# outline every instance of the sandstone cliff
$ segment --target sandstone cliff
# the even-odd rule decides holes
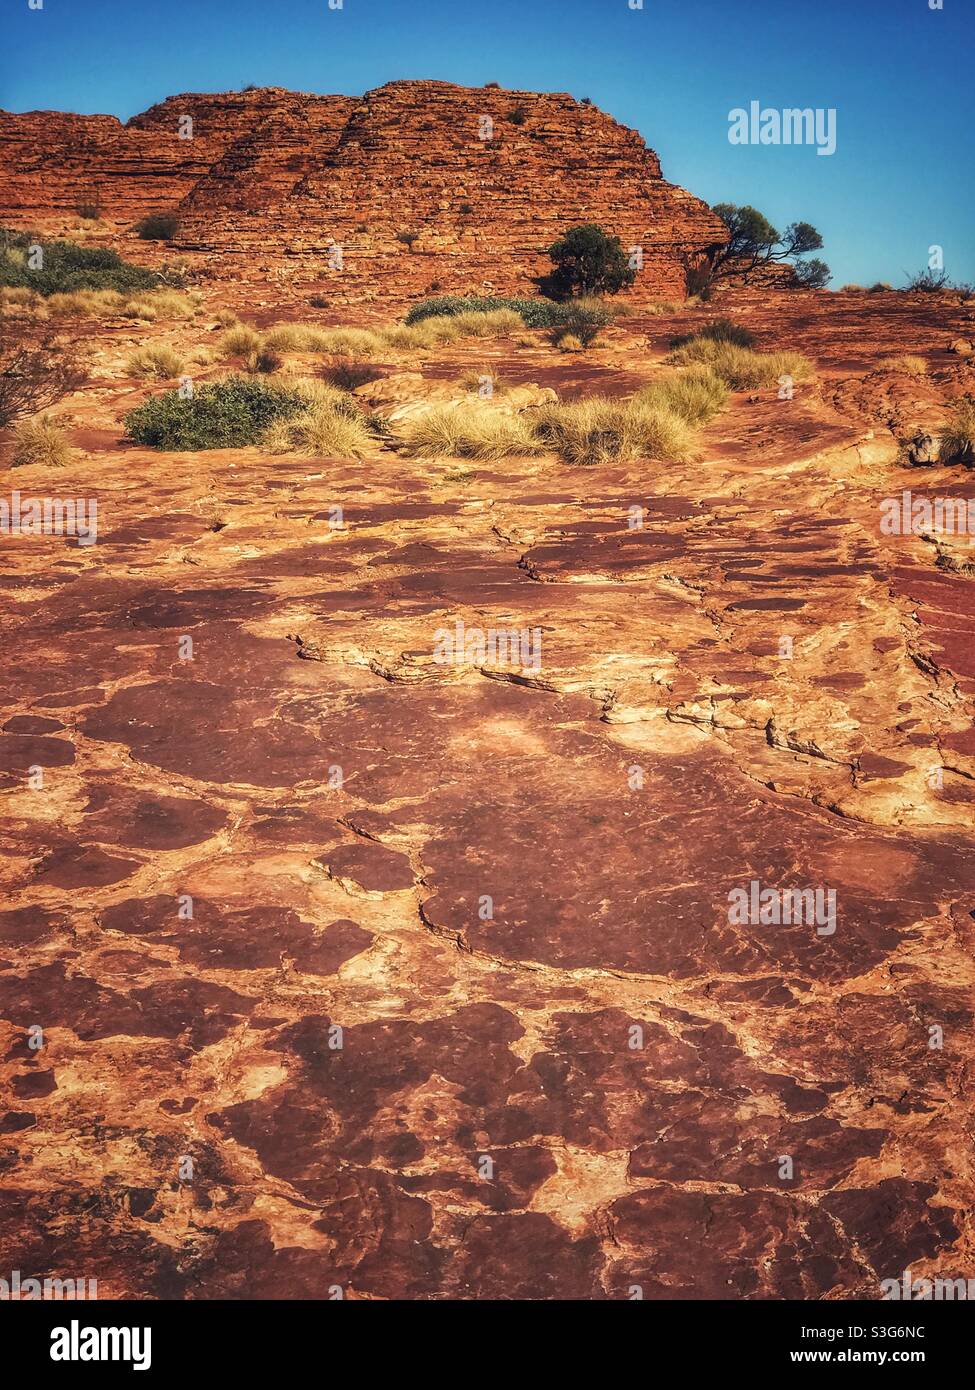
[[[0,115],[0,220],[16,226],[58,230],[82,204],[96,203],[117,237],[128,239],[132,223],[149,212],[176,211],[181,222],[173,251],[201,257],[212,272],[240,279],[284,278],[321,286],[337,302],[410,298],[435,286],[445,291],[531,292],[535,277],[549,267],[543,250],[569,225],[594,220],[621,237],[625,246],[642,248],[643,263],[634,295],[677,295],[683,291],[682,255],[700,256],[723,239],[723,227],[703,202],[662,178],[658,159],[637,133],[572,96],[462,87],[431,80],[388,83],[362,97],[314,96],[269,87],[245,92],[171,97],[123,125],[113,117],[41,112]]]

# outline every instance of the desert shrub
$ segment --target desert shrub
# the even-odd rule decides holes
[[[100,219],[102,211],[100,201],[96,198],[80,201],[75,207],[75,212],[78,217],[86,221],[96,221]]]
[[[52,336],[36,337],[25,331],[6,334],[0,341],[0,428],[5,428],[22,416],[34,414],[53,405],[79,388],[86,381],[87,371],[78,356],[66,350]]]
[[[250,372],[271,375],[282,366],[282,358],[273,350],[264,346],[248,354],[245,360],[246,369]]]
[[[548,248],[548,254],[554,265],[554,270],[539,283],[544,292],[558,299],[578,295],[614,294],[634,282],[636,271],[630,265],[619,238],[609,234],[596,224],[585,224],[568,229],[563,236]]]
[[[322,309],[326,309],[330,307],[330,299],[321,295],[312,295],[308,300],[310,307]]]
[[[244,323],[236,323],[225,330],[216,340],[215,349],[217,355],[223,358],[236,357],[244,357],[261,349],[264,345],[260,334]]]
[[[700,364],[710,367],[732,390],[749,389],[776,384],[781,376],[789,376],[795,381],[805,380],[812,372],[811,363],[799,353],[788,351],[761,353],[734,344],[706,337],[695,336],[669,353],[669,360],[680,365]]]
[[[523,106],[517,106],[508,113],[507,118],[509,122],[517,126],[524,125],[527,119],[527,112]]]
[[[323,380],[343,391],[353,391],[359,387],[377,379],[383,375],[383,369],[366,363],[344,361],[324,366],[321,373]]]
[[[680,373],[671,374],[641,389],[633,399],[635,404],[669,410],[692,428],[705,424],[719,412],[727,400],[728,388],[724,380],[707,365],[689,367]]]
[[[518,315],[527,328],[566,328],[576,307],[575,303],[560,303],[545,299],[531,299],[492,297],[469,297],[446,295],[422,301],[411,307],[405,317],[405,325],[411,326],[431,318],[447,318],[469,313],[488,313],[503,309],[512,311]],[[600,302],[593,298],[581,301],[587,303]]]
[[[543,407],[533,414],[533,427],[536,438],[559,455],[567,463],[585,466],[642,458],[680,461],[689,457],[691,450],[691,433],[685,422],[668,409],[631,402],[591,398],[580,401]]]
[[[553,343],[560,352],[567,353],[580,352],[584,350],[583,344],[579,337],[574,334],[555,329],[553,336]]]
[[[538,453],[539,447],[524,416],[504,414],[486,407],[462,404],[455,406],[439,406],[406,423],[402,435],[405,451],[419,457],[458,457],[486,461]]]
[[[709,339],[716,342],[729,343],[742,347],[749,348],[753,346],[755,339],[750,331],[726,318],[717,318],[697,329],[693,334],[679,335],[671,338],[671,348],[677,348],[697,338]]]
[[[147,343],[133,351],[128,357],[126,366],[131,375],[164,379],[170,379],[181,374],[185,368],[185,363],[181,354],[169,344],[163,342]]]
[[[923,357],[913,354],[902,354],[885,358],[880,362],[881,367],[889,370],[898,371],[913,376],[922,376],[927,374],[927,362]]]
[[[892,285],[888,282],[876,282],[868,287],[868,292],[873,293],[883,292],[892,290]]]
[[[461,215],[466,216],[471,215],[474,210],[472,205],[468,202],[464,202],[460,204],[458,211]]]
[[[16,425],[14,433],[14,444],[13,467],[38,464],[50,467],[64,467],[72,458],[72,451],[61,429],[49,414],[42,414]]]
[[[967,461],[975,461],[975,398],[963,397],[955,402],[948,417],[939,430],[941,441],[939,458],[941,462],[950,462],[964,457]]]
[[[178,230],[179,222],[175,214],[157,213],[146,216],[135,225],[135,230],[140,239],[169,241],[175,236]]]
[[[411,248],[418,239],[420,235],[419,231],[411,229],[401,229],[395,233],[395,237],[396,241]]]
[[[595,297],[581,297],[565,304],[560,324],[554,331],[554,341],[558,344],[559,336],[569,335],[577,339],[583,347],[589,346],[596,338],[600,330],[611,321],[612,315],[608,307]]]
[[[949,277],[945,270],[937,271],[928,267],[910,278],[906,287],[908,291],[930,293],[937,293],[949,287]]]
[[[157,448],[179,451],[246,446],[257,442],[265,429],[277,421],[296,415],[306,407],[297,391],[278,388],[255,378],[234,376],[198,387],[190,397],[173,390],[151,398],[127,414],[125,423],[128,434],[136,442]]]
[[[40,242],[28,234],[0,230],[0,285],[33,288],[46,297],[52,294],[86,290],[108,289],[122,291],[152,288],[160,283],[160,277],[152,271],[127,263],[114,251],[104,247],[88,247],[65,241]],[[27,250],[33,244],[41,245],[43,265],[32,270]]]

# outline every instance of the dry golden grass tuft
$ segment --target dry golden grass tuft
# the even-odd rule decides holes
[[[734,343],[698,335],[670,351],[669,360],[681,365],[698,364],[707,366],[733,390],[750,389],[777,384],[783,376],[795,382],[806,380],[813,374],[812,364],[801,354],[789,351],[761,352]]]
[[[164,380],[173,378],[182,374],[185,370],[186,363],[182,355],[170,345],[164,342],[150,342],[135,350],[129,356],[125,365],[131,375]]]
[[[417,457],[451,457],[485,461],[538,454],[542,449],[525,417],[503,413],[486,408],[463,404],[436,407],[406,424],[403,433],[403,444],[406,452]]]
[[[18,424],[14,431],[14,450],[13,463],[15,467],[38,464],[50,467],[63,467],[72,460],[73,452],[61,428],[49,414],[44,413]]]
[[[896,371],[917,377],[927,375],[928,367],[926,360],[919,355],[911,354],[901,354],[884,358],[880,364],[881,368],[892,371]]]

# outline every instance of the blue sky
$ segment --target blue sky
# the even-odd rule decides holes
[[[326,0],[43,0],[42,10],[29,10],[27,0],[6,0],[0,61],[0,105],[9,110],[50,109],[113,113],[124,119],[177,91],[220,91],[253,83],[355,95],[394,78],[421,77],[583,95],[641,133],[661,157],[664,175],[710,201],[751,202],[780,226],[800,218],[820,228],[836,286],[847,281],[902,283],[907,272],[924,268],[931,244],[941,245],[951,278],[975,283],[975,190],[970,62],[975,26],[972,0],[943,0],[943,10],[930,9],[931,0],[819,0],[806,5],[760,0],[644,0],[640,11],[625,0],[351,0],[331,11]],[[732,146],[728,141],[728,113],[755,100],[767,107],[836,108],[837,151],[825,158],[807,146]]]

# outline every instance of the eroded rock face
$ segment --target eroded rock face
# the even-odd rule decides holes
[[[969,382],[970,364],[945,361],[943,311],[898,299],[744,295],[727,306],[768,345],[809,352],[821,375],[783,402],[774,389],[736,397],[706,431],[700,460],[573,469],[543,457],[467,467],[385,453],[364,461],[267,457],[257,449],[172,456],[121,445],[113,424],[130,382],[72,401],[78,456],[56,476],[25,468],[12,476],[23,492],[99,498],[100,535],[94,548],[53,536],[5,538],[1,576],[5,655],[0,726],[8,884],[0,924],[0,1247],[23,1274],[85,1273],[104,1297],[259,1298],[553,1299],[790,1298],[880,1298],[883,1278],[971,1276],[975,746],[975,590],[970,573],[946,569],[930,536],[883,532],[879,501],[922,486],[877,420],[928,409]],[[671,333],[694,326],[692,310],[669,321],[635,316],[596,362],[567,362],[546,345],[478,344],[475,357],[506,379],[623,393],[656,368]],[[836,892],[835,931],[808,921],[733,920],[728,891],[754,881],[775,890],[816,886]],[[465,627],[540,630],[540,664],[432,660],[438,631]],[[440,383],[472,364],[458,345],[421,365],[423,383]],[[876,362],[906,348],[929,356],[930,379],[877,369]],[[969,475],[932,465],[923,487],[964,497]]]
[[[152,211],[177,211],[181,228],[170,249],[206,253],[211,271],[238,279],[278,276],[323,284],[335,302],[396,302],[421,295],[434,282],[444,291],[527,293],[538,275],[552,269],[544,251],[569,225],[598,222],[643,254],[637,294],[683,295],[683,254],[696,258],[726,239],[723,225],[699,199],[662,179],[658,159],[636,132],[567,95],[459,87],[442,81],[391,82],[359,98],[306,95],[273,88],[237,93],[175,95],[122,126],[115,118],[43,112],[0,114],[0,219],[18,225],[58,224],[81,203],[98,203],[105,219],[121,227]]]

